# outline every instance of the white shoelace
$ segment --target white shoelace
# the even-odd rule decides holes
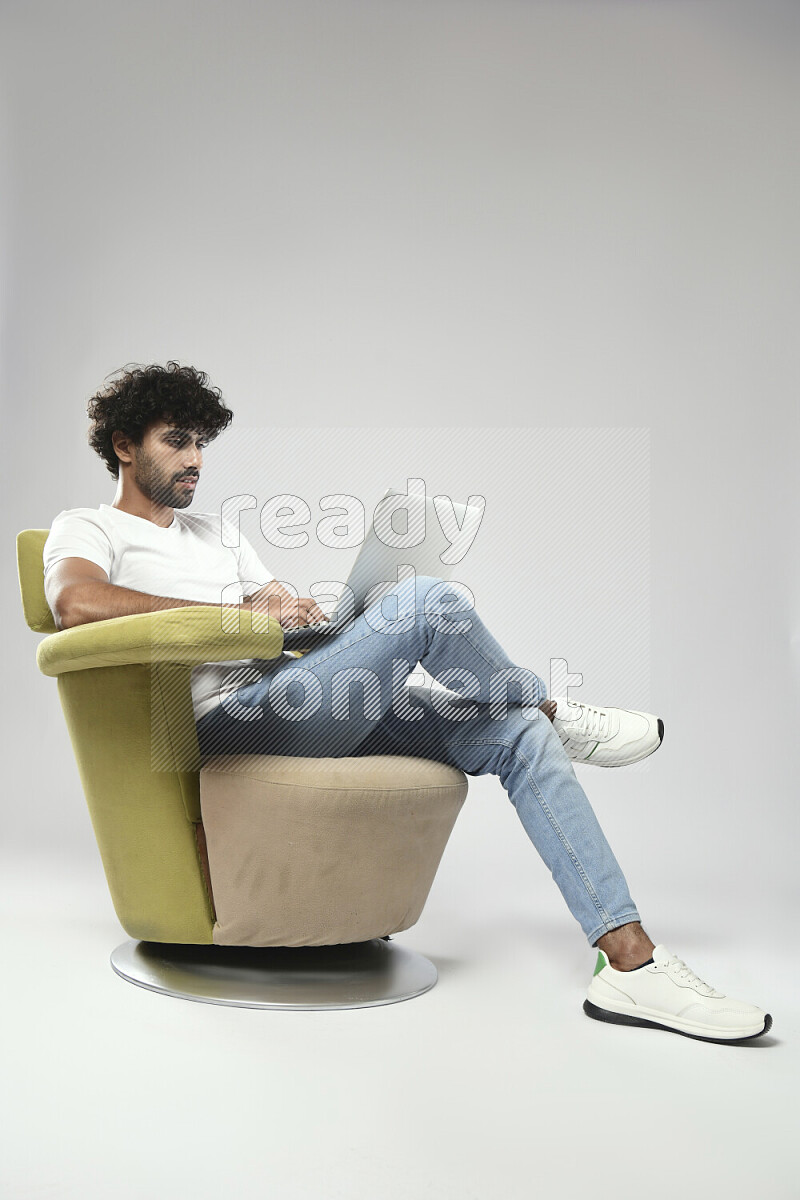
[[[715,994],[722,995],[717,990],[698,977],[688,966],[684,961],[676,957],[672,957],[665,965],[671,970],[673,970],[679,979],[686,982],[691,986],[701,989],[705,989],[705,995],[711,995]]]
[[[569,736],[587,740],[603,740],[606,734],[606,728],[604,723],[609,719],[606,710],[592,706],[570,702],[570,707],[577,707],[583,710],[582,718],[578,721],[569,721]]]

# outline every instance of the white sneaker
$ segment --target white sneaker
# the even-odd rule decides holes
[[[553,698],[557,706],[553,724],[571,760],[606,767],[620,767],[640,761],[654,752],[663,741],[664,725],[662,720],[651,714],[630,710],[592,706],[564,698]]]
[[[632,971],[616,971],[604,951],[599,950],[595,972],[582,1008],[588,1016],[600,1021],[651,1028],[662,1028],[697,1039],[718,1042],[737,1042],[756,1038],[770,1030],[773,1018],[759,1008],[730,998],[699,979],[682,960],[671,954],[664,945],[657,945],[653,952],[653,962]]]

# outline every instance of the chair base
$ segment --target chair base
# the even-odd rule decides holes
[[[228,947],[158,943],[131,940],[118,946],[111,955],[111,966],[120,977],[137,986],[190,1001],[257,1009],[351,1009],[396,1003],[420,995],[434,987],[439,975],[434,964],[421,954],[377,937],[369,941],[330,946],[274,947]]]

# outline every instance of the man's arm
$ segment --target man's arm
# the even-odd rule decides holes
[[[62,630],[87,623],[140,613],[146,613],[186,606],[205,605],[209,602],[157,596],[111,584],[105,571],[91,560],[75,557],[69,557],[57,561],[47,575],[45,581],[45,595],[58,629]],[[239,604],[226,604],[219,607],[244,607]]]
[[[186,606],[206,605],[210,602],[158,596],[111,584],[105,571],[91,560],[78,557],[67,557],[54,564],[45,579],[45,595],[58,629],[63,630],[79,625],[133,614],[146,613]],[[276,581],[272,581],[241,603],[220,603],[220,607],[247,608],[264,612],[287,629],[313,621],[327,620],[311,598],[296,598]]]

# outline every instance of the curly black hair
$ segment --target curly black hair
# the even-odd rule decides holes
[[[129,366],[116,373],[117,378],[89,400],[87,411],[91,421],[88,437],[90,446],[98,453],[115,479],[119,479],[119,462],[111,439],[115,430],[123,433],[139,446],[147,429],[154,422],[165,420],[181,428],[197,431],[207,440],[212,440],[229,425],[234,415],[222,401],[220,390],[210,386],[207,374],[190,366],[182,366],[171,360],[165,365]]]

